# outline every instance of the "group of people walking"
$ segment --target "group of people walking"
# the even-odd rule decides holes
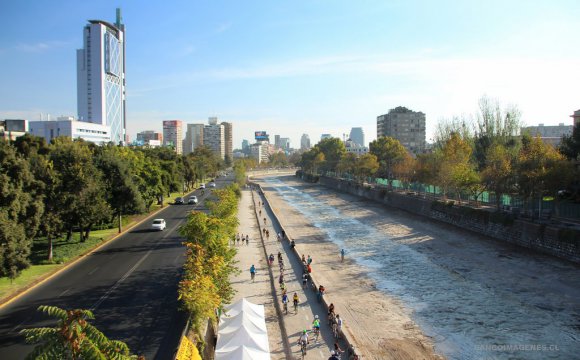
[[[240,246],[240,240],[242,241],[242,245],[244,245],[244,243],[247,245],[249,245],[249,235],[246,234],[246,235],[238,233],[232,241],[232,245],[236,245],[236,241],[238,246],[239,244]]]

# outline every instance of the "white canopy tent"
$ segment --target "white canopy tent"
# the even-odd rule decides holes
[[[215,360],[243,360],[247,359],[260,360],[270,360],[269,345],[265,320],[264,306],[251,303],[243,297],[242,299],[226,308],[226,310],[220,317],[220,323],[218,329],[218,338],[216,346]]]

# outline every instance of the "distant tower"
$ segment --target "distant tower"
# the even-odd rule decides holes
[[[122,23],[121,10],[117,9],[115,25],[101,20],[89,20],[89,24],[85,26],[83,33],[83,49],[77,49],[77,99],[78,117],[81,121],[111,126],[111,141],[117,144],[126,142],[126,111],[125,88],[125,27]]]
[[[176,153],[180,155],[184,152],[182,150],[183,143],[182,122],[181,120],[163,120],[163,146],[171,146],[175,148]]]
[[[364,133],[362,127],[353,127],[350,132],[350,140],[356,144],[361,146],[365,146]]]
[[[310,139],[308,134],[303,134],[301,138],[301,150],[307,150],[311,148]]]

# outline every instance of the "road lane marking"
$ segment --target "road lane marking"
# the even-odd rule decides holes
[[[60,293],[57,298],[59,298],[70,291],[70,287],[69,289],[67,289]]]
[[[92,311],[96,310],[101,304],[119,285],[134,272],[141,263],[150,255],[153,250],[154,249],[151,249],[130,269],[125,273],[123,277],[118,280],[90,309]]]
[[[96,269],[91,270],[88,274],[89,275],[91,275],[99,269],[99,267],[94,268]]]

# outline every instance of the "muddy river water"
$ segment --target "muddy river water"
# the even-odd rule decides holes
[[[423,224],[417,238],[438,240],[416,242],[388,236],[372,222],[355,218],[328,203],[320,190],[305,191],[288,185],[281,178],[267,178],[267,183],[287,202],[326,234],[328,239],[347,251],[348,256],[367,269],[380,290],[389,296],[397,297],[407,307],[413,311],[413,317],[427,335],[434,339],[437,352],[451,359],[580,359],[580,267],[557,259],[508,247],[500,243],[479,238],[458,230],[463,238],[456,241],[438,232],[436,223]],[[352,206],[349,211],[356,211],[356,206],[372,207],[381,205],[361,202]],[[435,246],[438,242],[445,243],[445,247]]]

